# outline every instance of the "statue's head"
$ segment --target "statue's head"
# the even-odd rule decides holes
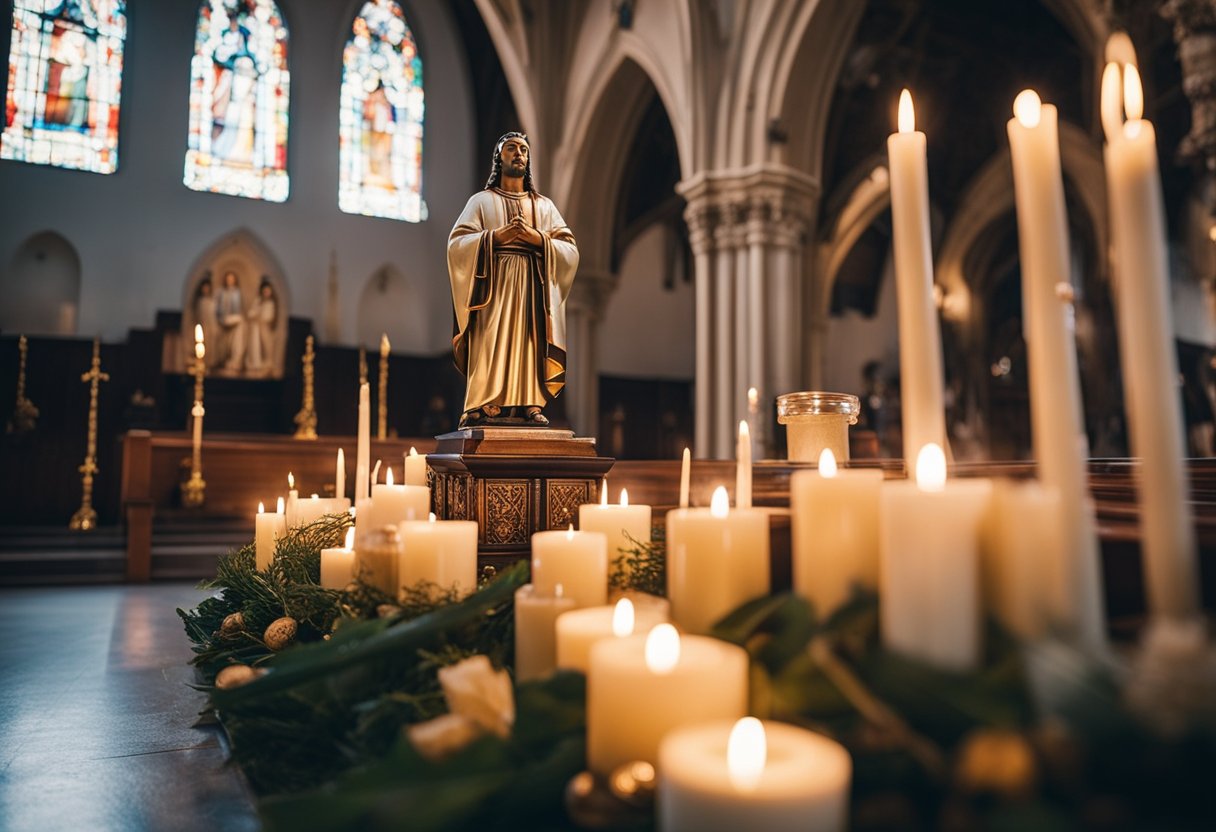
[[[263,279],[259,286],[259,293],[262,298],[272,298],[274,293],[272,285],[268,279]]]
[[[213,285],[210,277],[204,277],[199,284],[198,290],[198,294],[202,296],[210,296],[213,292]]]
[[[238,286],[238,279],[235,272],[229,271],[223,276],[223,285],[227,288],[232,288]]]
[[[505,134],[497,141],[492,160],[492,168],[486,187],[499,187],[504,169],[512,176],[523,176],[525,191],[535,191],[530,160],[530,146],[526,134],[512,131]]]

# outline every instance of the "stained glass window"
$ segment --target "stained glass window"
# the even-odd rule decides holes
[[[277,5],[271,0],[203,0],[198,17],[194,58],[191,66],[190,118],[184,182],[191,189],[280,202],[288,197],[287,151],[289,78],[287,63],[288,33]]]
[[[0,137],[0,158],[108,174],[117,168],[118,121],[124,41],[126,34],[125,0],[15,0],[14,4],[3,133]]]
[[[340,163],[339,206],[343,212],[416,222],[427,218],[427,209],[421,194],[424,100],[421,57],[400,6],[392,0],[370,0],[362,5],[344,50],[340,111]]]

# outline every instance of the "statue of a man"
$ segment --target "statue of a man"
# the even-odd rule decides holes
[[[491,175],[485,189],[471,196],[448,238],[448,265],[456,319],[453,343],[456,365],[468,379],[461,427],[485,424],[511,409],[529,425],[548,425],[543,409],[564,387],[566,366],[564,306],[574,279],[579,257],[573,234],[550,199],[536,192],[531,173],[529,144],[525,134],[510,131],[499,139],[494,150]]]

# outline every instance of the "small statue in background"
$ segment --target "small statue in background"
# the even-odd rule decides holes
[[[217,363],[226,373],[235,375],[241,372],[245,358],[246,330],[245,318],[243,312],[243,301],[237,275],[233,271],[225,272],[222,286],[216,298],[219,333],[219,345]]]
[[[266,376],[272,371],[275,349],[278,306],[273,287],[265,277],[260,284],[258,293],[250,307],[248,314],[248,344],[245,364],[246,374],[252,376]]]

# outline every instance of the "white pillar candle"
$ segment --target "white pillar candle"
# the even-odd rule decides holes
[[[798,471],[791,477],[790,491],[793,582],[795,591],[813,604],[819,620],[824,620],[853,597],[855,587],[877,592],[879,572],[879,494],[884,478],[883,471],[875,469],[838,470],[831,449],[823,449],[817,471]]]
[[[716,719],[736,720],[746,714],[748,701],[748,656],[743,648],[715,639],[698,636],[682,636],[669,624],[659,624],[645,636],[605,639],[592,646],[587,685],[587,753],[589,770],[605,777],[623,763],[641,760],[656,764],[661,738],[678,727]]]
[[[294,474],[290,471],[287,476],[288,484],[288,492],[284,512],[288,529],[300,525],[296,520],[295,515],[296,506],[299,498],[299,493],[295,486]]]
[[[326,548],[321,550],[320,559],[320,583],[322,587],[328,589],[341,590],[351,583],[355,575],[354,527],[350,527],[347,531],[344,546],[337,548]]]
[[[835,832],[846,829],[853,762],[847,750],[838,742],[795,726],[747,717],[736,722],[720,721],[684,727],[669,733],[660,744],[658,770],[662,772],[656,801],[658,829],[664,832],[732,832],[748,828],[770,832]]]
[[[566,595],[574,599],[578,608],[605,605],[607,598],[607,537],[603,533],[571,530],[542,531],[532,535],[531,579],[539,594],[552,595],[557,584],[561,584]]]
[[[746,421],[740,421],[737,443],[736,456],[737,461],[736,472],[736,507],[741,509],[752,508],[752,453],[750,431]]]
[[[1068,619],[1071,604],[1065,592],[1068,582],[1065,575],[1070,559],[1064,540],[1064,519],[1058,490],[1032,481],[997,480],[994,484],[985,544],[983,548],[982,585],[985,606],[1007,630],[1022,640],[1034,640],[1046,635],[1050,626]]]
[[[398,556],[401,550],[398,528],[394,525],[387,525],[366,531],[356,536],[356,564],[357,574],[360,581],[379,590],[394,599],[398,598],[398,589],[400,585],[397,579]]]
[[[933,295],[933,277],[926,147],[926,134],[915,130],[915,117],[910,93],[904,89],[899,102],[899,132],[889,136],[888,147],[894,258],[897,294],[903,443],[906,468],[912,470],[917,450],[929,442],[944,447],[946,438],[943,396],[943,370],[940,332]]]
[[[301,500],[296,503],[294,517],[294,525],[298,527],[306,526],[324,517],[343,514],[350,510],[350,501],[345,498],[323,498],[314,493],[310,498]]]
[[[426,456],[418,454],[416,448],[412,447],[404,457],[404,481],[406,485],[421,486],[427,486],[427,463]]]
[[[424,520],[429,516],[430,502],[429,489],[424,486],[395,485],[391,467],[386,473],[386,483],[372,485],[372,494],[367,516],[369,528],[377,528],[387,525],[394,525],[407,520]]]
[[[770,586],[770,543],[768,514],[758,509],[730,509],[726,489],[720,486],[714,493],[710,508],[675,509],[667,514],[667,585],[673,620],[683,629],[695,633],[707,633],[717,621],[745,602],[768,593]]]
[[[272,562],[277,540],[286,533],[286,523],[283,498],[279,497],[276,512],[272,514],[265,513],[263,502],[258,504],[258,512],[255,519],[255,565],[257,570],[264,571],[269,568]]]
[[[915,480],[884,483],[880,495],[881,596],[880,619],[883,642],[888,649],[947,670],[966,671],[978,665],[981,647],[980,612],[980,538],[993,487],[988,479],[946,480],[945,457],[939,446],[929,445],[919,452]]]
[[[1066,300],[1060,298],[1059,286],[1071,287],[1069,244],[1061,168],[1056,107],[1041,104],[1035,92],[1023,91],[1014,103],[1016,116],[1007,123],[1014,179],[1022,276],[1024,332],[1029,369],[1032,438],[1040,476],[1044,484],[1058,489],[1062,503],[1069,562],[1069,589],[1072,613],[1059,623],[1075,631],[1082,642],[1097,648],[1105,643],[1100,582],[1100,564],[1093,505],[1089,497],[1087,464],[1088,452],[1083,420],[1075,341]]]
[[[556,620],[556,665],[560,668],[576,670],[585,673],[589,670],[591,647],[603,638],[623,638],[636,634],[645,635],[657,625],[668,621],[666,610],[658,605],[643,605],[635,606],[629,598],[622,598],[614,605],[584,608],[564,613]]]
[[[600,532],[606,536],[609,564],[615,564],[622,556],[622,550],[631,550],[636,546],[631,540],[647,544],[651,543],[651,507],[647,505],[631,505],[628,501],[627,491],[622,488],[619,505],[608,505],[607,500],[607,489],[602,487],[600,504],[582,504],[579,509],[579,527],[580,531]]]
[[[335,499],[343,499],[345,495],[346,472],[345,463],[344,450],[340,447],[337,451],[335,471]]]
[[[441,590],[455,588],[458,598],[463,598],[476,590],[478,526],[476,522],[463,520],[437,521],[431,513],[430,519],[421,521],[406,521],[399,524],[402,546],[398,561],[398,580],[401,588],[407,589],[423,582],[434,584]]]
[[[679,508],[688,508],[690,504],[690,483],[691,453],[690,449],[686,447],[683,452],[681,468],[681,473],[679,493]]]
[[[556,584],[553,595],[538,594],[533,584],[526,584],[516,591],[514,611],[515,619],[515,677],[518,682],[541,678],[551,673],[555,669],[556,646],[555,622],[559,616],[575,609],[575,599],[565,595],[561,584]]]
[[[368,383],[364,382],[360,387],[358,411],[356,472],[354,489],[355,501],[356,505],[369,495],[370,447],[370,388]]]
[[[1153,615],[1185,620],[1200,613],[1197,546],[1186,473],[1174,329],[1171,319],[1165,219],[1153,123],[1143,118],[1143,95],[1136,66],[1128,63],[1120,85],[1119,66],[1109,63],[1103,77],[1102,111],[1107,140],[1105,159],[1115,254],[1114,278],[1131,452],[1138,458],[1143,560],[1148,608]]]

